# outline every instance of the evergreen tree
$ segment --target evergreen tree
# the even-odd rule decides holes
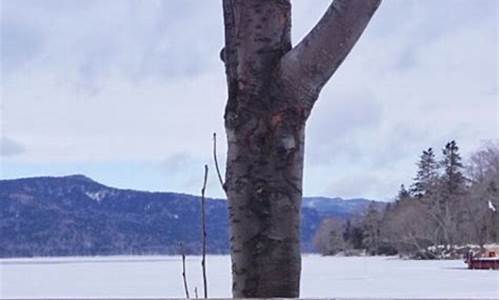
[[[444,169],[443,180],[445,191],[448,195],[455,195],[463,193],[465,188],[465,178],[463,175],[462,171],[464,167],[461,161],[461,157],[459,153],[459,148],[454,140],[446,144],[443,150],[443,158],[441,161],[441,165]]]
[[[420,198],[431,193],[438,177],[438,168],[439,166],[435,159],[435,156],[432,148],[427,148],[429,149],[423,151],[420,157],[420,161],[417,163],[418,169],[416,177],[414,178],[414,182],[411,188],[411,192],[415,197]]]
[[[364,218],[362,225],[363,233],[364,233],[363,242],[366,250],[371,254],[377,254],[380,243],[380,231],[381,213],[377,209],[373,202],[371,203],[368,208],[367,214]]]
[[[410,193],[406,188],[404,184],[401,184],[400,187],[400,192],[399,190],[398,195],[396,201],[403,201],[411,198],[411,194]]]
[[[452,244],[458,241],[464,237],[460,233],[459,224],[464,222],[464,210],[460,207],[461,197],[466,193],[466,181],[462,172],[463,166],[459,152],[459,148],[454,140],[447,143],[442,152],[443,156],[440,164],[444,171],[439,184],[439,194],[437,216],[440,220],[440,239],[441,243]]]
[[[343,236],[344,240],[345,241],[354,249],[363,249],[363,242],[364,234],[362,229],[359,224],[353,224],[349,219],[346,224],[345,229]]]

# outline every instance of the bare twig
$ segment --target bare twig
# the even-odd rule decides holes
[[[201,261],[203,277],[204,294],[204,298],[207,298],[207,293],[208,295],[207,289],[206,266],[206,254],[207,234],[206,230],[205,209],[205,191],[207,182],[208,172],[208,167],[206,164],[204,167],[205,169],[203,186],[201,190],[201,211],[202,233],[202,263]]]
[[[182,274],[184,286],[185,294],[187,299],[189,299],[190,298],[186,274],[186,265],[185,261],[186,259],[185,255],[185,251],[183,243],[181,241],[180,245],[182,258]]]
[[[198,294],[197,287],[195,287],[194,290],[195,298],[198,299]]]
[[[221,174],[218,163],[217,155],[216,140],[216,134],[214,131],[213,136],[213,157],[215,166],[219,181],[224,192],[226,192],[226,188],[223,180]]]

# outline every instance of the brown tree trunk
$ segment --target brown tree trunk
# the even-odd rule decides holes
[[[345,57],[360,35],[378,5],[379,0],[338,0],[332,4],[325,15],[307,37],[292,50],[290,38],[291,18],[291,5],[289,0],[223,0],[226,43],[220,57],[225,61],[228,87],[228,100],[225,113],[225,122],[228,144],[227,166],[225,187],[229,201],[229,209],[231,229],[231,248],[234,297],[299,297],[301,263],[300,248],[300,214],[302,194],[302,178],[304,155],[304,139],[305,123],[320,90]]]

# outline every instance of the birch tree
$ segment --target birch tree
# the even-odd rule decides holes
[[[380,4],[380,0],[334,0],[312,30],[293,48],[290,35],[291,25],[291,0],[223,0],[225,35],[225,45],[221,53],[227,75],[228,98],[224,116],[228,147],[225,188],[228,197],[231,229],[231,248],[234,297],[298,297],[301,267],[299,233],[304,153],[304,132],[306,121],[323,87],[341,64],[357,41]]]

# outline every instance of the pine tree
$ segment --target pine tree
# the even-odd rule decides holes
[[[351,220],[347,220],[343,236],[344,239],[352,249],[363,249],[363,242],[364,234],[360,224],[352,224]]]
[[[445,191],[449,196],[461,194],[464,192],[465,186],[465,178],[462,173],[463,165],[461,161],[461,157],[459,153],[459,148],[454,140],[446,144],[443,150],[443,158],[441,161],[441,165],[444,169],[443,180]]]
[[[454,140],[447,143],[442,152],[443,156],[440,164],[444,171],[441,177],[440,182],[438,206],[437,215],[440,220],[441,226],[441,241],[447,244],[452,244],[463,238],[459,233],[459,226],[461,221],[463,221],[463,210],[460,206],[461,197],[466,193],[466,180],[462,172],[463,168],[459,152],[459,148]]]
[[[410,192],[407,190],[404,184],[401,184],[400,187],[400,192],[399,190],[398,195],[396,201],[403,201],[409,199],[411,196]]]
[[[422,198],[422,197],[431,193],[436,183],[438,176],[438,168],[439,166],[435,159],[435,156],[432,148],[427,148],[429,149],[423,151],[420,157],[420,161],[417,163],[418,169],[417,174],[412,185],[411,190],[412,195],[418,198]]]
[[[363,221],[362,227],[364,235],[363,239],[363,243],[367,251],[371,254],[377,254],[380,243],[380,231],[381,213],[377,209],[374,203],[370,203],[367,213]]]

